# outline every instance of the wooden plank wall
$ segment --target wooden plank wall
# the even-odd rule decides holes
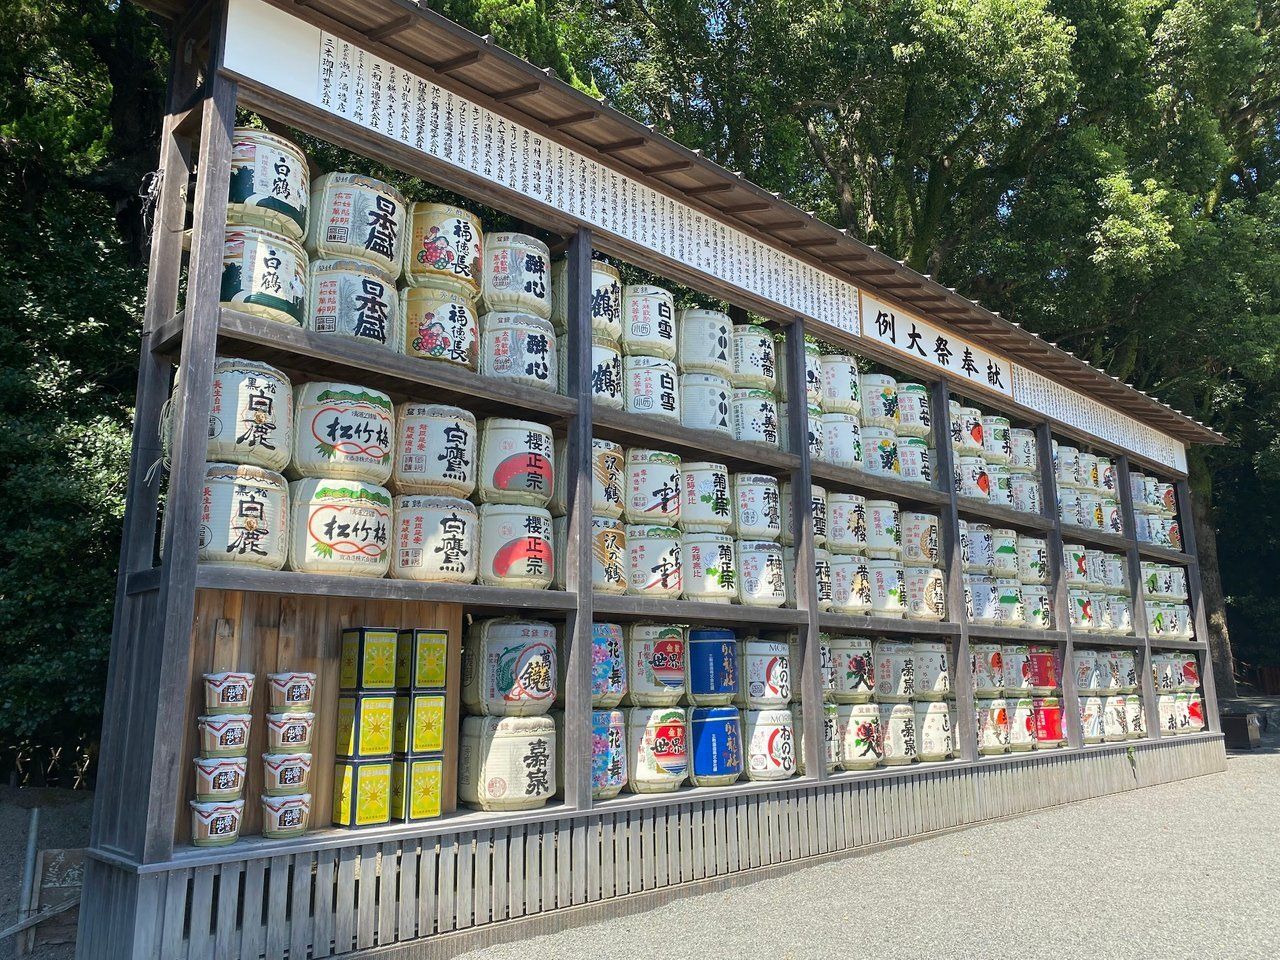
[[[449,630],[449,685],[446,696],[446,736],[443,792],[445,812],[456,807],[457,743],[460,703],[462,606],[450,604],[332,598],[237,591],[203,590],[197,591],[192,643],[192,687],[183,728],[182,775],[175,840],[179,844],[189,843],[191,831],[187,802],[193,796],[193,760],[198,748],[197,717],[204,711],[203,673],[232,670],[252,672],[256,675],[242,837],[261,833],[262,754],[266,749],[267,673],[291,670],[314,672],[318,681],[311,788],[313,829],[329,827],[332,809],[333,765],[341,630],[349,626],[418,627]]]
[[[1226,763],[1221,738],[1208,735],[1153,744],[1134,750],[1035,754],[1013,763],[921,766],[897,777],[837,779],[812,788],[678,802],[666,807],[597,812],[563,821],[485,828],[427,838],[411,838],[172,870],[165,877],[158,958],[196,960],[228,957],[303,960],[401,944],[379,956],[448,957],[480,945],[544,933],[562,926],[657,906],[680,895],[721,888],[779,872],[791,865],[1056,805],[1221,771]]]

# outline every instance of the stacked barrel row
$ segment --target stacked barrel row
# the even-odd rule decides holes
[[[1132,635],[1132,592],[1129,583],[1127,558],[1121,554],[1065,542],[1063,546],[1063,570],[1068,589],[1069,621],[1072,629],[1079,632],[1121,635]]]
[[[1157,696],[1157,713],[1162,735],[1197,733],[1205,728],[1204,702],[1200,688],[1200,661],[1195,653],[1187,651],[1165,651],[1155,650],[1151,659],[1154,685]]]
[[[1146,734],[1144,706],[1138,669],[1138,652],[1131,647],[1095,648],[1081,647],[1073,651],[1073,668],[1078,697],[1083,742],[1089,744],[1144,738]]]
[[[1177,493],[1173,484],[1138,472],[1130,472],[1130,487],[1135,515],[1136,539],[1160,547],[1181,551],[1183,547],[1180,522],[1178,516]]]
[[[1056,644],[1030,645],[975,641],[970,644],[971,662],[975,699],[978,752],[984,755],[1057,748],[1066,744],[1061,694],[1062,650]]]
[[[1058,493],[1058,512],[1062,523],[1123,536],[1124,530],[1114,461],[1109,456],[1092,454],[1053,440],[1054,467]]]
[[[1143,561],[1140,566],[1143,580],[1145,608],[1149,636],[1153,638],[1192,639],[1194,632],[1188,600],[1186,568],[1153,562]]]
[[[959,528],[966,605],[969,622],[974,624],[1053,629],[1054,613],[1049,588],[1048,548],[1045,538],[1022,534],[1007,528],[995,528],[988,524],[959,520]]]
[[[1008,417],[985,413],[981,408],[953,399],[949,409],[949,427],[954,461],[953,480],[958,497],[1011,508],[1021,512],[1039,514],[1042,509],[1037,442],[1034,430],[1013,426]]]

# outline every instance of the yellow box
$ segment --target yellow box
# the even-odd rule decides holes
[[[396,672],[396,686],[402,689],[444,689],[447,680],[448,632],[443,630],[423,629],[400,629],[398,637]]]
[[[393,741],[395,726],[397,697],[393,694],[373,693],[343,693],[338,697],[335,755],[340,758],[355,759],[386,758],[394,752]]]
[[[334,770],[333,821],[336,826],[355,827],[390,823],[392,767],[392,759],[376,760],[336,760]]]
[[[444,747],[445,717],[445,694],[414,692],[397,695],[395,699],[394,732],[392,740],[392,752],[400,754],[407,753],[417,754],[441,752]]]
[[[344,690],[393,690],[396,686],[397,631],[390,628],[359,627],[342,630],[339,687]]]
[[[443,759],[438,756],[398,756],[393,759],[391,789],[391,814],[393,819],[403,821],[415,821],[431,819],[441,816],[442,805]]]

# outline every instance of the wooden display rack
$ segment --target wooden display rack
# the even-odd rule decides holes
[[[1158,644],[1208,654],[1186,474],[1158,452],[1220,437],[730,173],[408,0],[143,0],[172,21],[173,68],[161,144],[162,181],[152,246],[127,506],[94,820],[77,956],[110,958],[323,957],[378,947],[382,956],[446,957],[476,945],[654,906],[674,894],[721,888],[824,858],[1050,805],[1220,770],[1225,764],[1211,669],[1201,669],[1208,728],[1196,736],[1160,737],[1139,571],[1143,556],[1186,567],[1197,640]],[[201,567],[196,537],[214,357],[263,358],[295,378],[357,381],[405,398],[460,403],[482,416],[516,410],[564,434],[569,487],[568,590],[536,591]],[[568,395],[546,394],[224,309],[218,295],[234,119],[239,106],[454,190],[562,237],[569,263]],[[795,631],[801,652],[794,668],[807,703],[820,701],[818,663],[809,653],[820,630],[947,638],[953,643],[960,757],[954,762],[848,774],[824,770],[819,711],[804,714],[806,777],[592,802],[589,763],[591,625],[594,619],[647,619]],[[791,389],[782,450],[592,407],[590,399],[590,256],[593,248],[728,301],[737,321],[749,311],[785,330],[784,360],[791,385],[804,382],[803,335],[813,334],[930,383],[932,410],[946,411],[953,390],[1037,428],[1044,512],[1040,517],[956,498],[946,417],[935,414],[936,488],[809,461],[803,390]],[[457,749],[447,752],[447,813],[435,821],[350,830],[328,828],[330,778],[323,753],[333,738],[338,637],[341,626],[369,623],[443,628],[450,632],[450,715],[456,731],[460,636],[464,616],[512,610],[562,622],[561,653],[568,660],[564,798],[540,810],[497,814],[452,809]],[[310,102],[318,62],[291,39],[293,26],[342,39],[600,166],[681,204],[723,240],[730,232],[835,291],[841,282],[1001,358],[1009,366],[1087,395],[1120,418],[1110,440],[1092,434],[1088,417],[976,386],[957,372],[915,359],[820,310],[799,308],[805,292],[759,275],[736,280],[706,265],[701,247],[682,259],[562,208]],[[592,595],[588,582],[592,435],[631,445],[659,445],[792,481],[796,522],[796,609],[771,609]],[[976,750],[969,654],[971,637],[1058,644],[1067,663],[1077,641],[1066,622],[1063,536],[1127,554],[1133,597],[1135,635],[1105,642],[1138,649],[1150,732],[1144,741],[1083,747],[1071,670],[1063,671],[1068,749],[981,759]],[[276,667],[314,670],[321,678],[312,833],[277,842],[257,837],[257,764],[251,762],[243,839],[228,848],[190,847],[186,811],[201,672],[235,667],[263,676]],[[940,514],[950,622],[936,624],[848,616],[816,610],[808,489],[812,480],[830,489],[887,496]],[[960,518],[998,523],[1047,537],[1059,629],[1043,631],[970,625],[965,618],[958,536]],[[1062,528],[1058,522],[1050,446],[1055,434],[1115,458],[1126,536]],[[1177,482],[1185,554],[1136,542],[1129,464]],[[162,564],[156,561],[160,413],[177,366],[178,379]],[[256,16],[272,27],[248,35],[243,24]],[[182,250],[190,202],[190,251]]]

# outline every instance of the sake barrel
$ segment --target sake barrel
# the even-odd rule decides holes
[[[632,707],[627,713],[628,760],[630,775],[628,787],[634,793],[655,793],[676,791],[689,773],[688,732],[685,709],[678,707]]]
[[[1144,705],[1140,696],[1134,695],[1128,695],[1125,700],[1129,713],[1129,730],[1127,739],[1140,739],[1145,737]],[[1179,732],[1188,732],[1185,728]]]
[[[392,469],[392,438],[395,434],[393,409],[390,398],[384,392],[359,386],[321,381],[295,387],[294,406],[294,450],[290,469],[295,476],[363,481],[372,484],[383,484],[389,479]]]
[[[1081,488],[1094,491],[1099,490],[1098,457],[1092,453],[1080,452],[1079,458],[1078,474]]]
[[[296,242],[283,235],[256,226],[227,227],[224,235],[220,298],[221,306],[267,319],[302,326],[306,315],[308,256]]]
[[[610,409],[623,409],[625,405],[623,363],[617,342],[600,335],[596,335],[592,337],[591,354],[591,366],[589,386],[593,400]],[[557,347],[561,373],[561,392],[568,392],[567,364],[569,350]]]
[[[401,337],[396,349],[408,356],[422,359],[442,361],[474,371],[478,368],[479,328],[473,301],[453,291],[431,286],[418,286],[403,289],[399,295],[399,333]]]
[[[983,575],[966,573],[963,578],[968,618],[973,623],[990,625],[996,623],[998,618],[998,597],[994,578]]]
[[[735,707],[695,707],[690,710],[689,733],[691,759],[690,782],[696,787],[724,786],[735,782],[743,773],[744,747],[740,714]]]
[[[856,418],[862,410],[861,397],[860,378],[856,359],[851,355],[831,354],[820,357],[820,366],[822,379],[821,402],[822,409],[827,413],[851,414]]]
[[[862,770],[873,769],[881,763],[884,749],[880,706],[869,702],[837,704],[837,727],[841,734],[841,767],[845,770]]]
[[[595,516],[615,518],[622,516],[625,467],[623,448],[618,444],[609,440],[592,439],[592,511]],[[556,471],[553,487],[560,492],[553,500],[563,501],[566,495],[568,471]]]
[[[824,547],[827,541],[828,513],[827,494],[825,489],[815,485],[811,485],[809,526],[813,542],[816,547]],[[790,481],[784,481],[781,486],[780,501],[781,541],[789,545],[794,543],[794,523],[792,515],[793,499],[793,489]]]
[[[864,462],[860,423],[857,415],[843,412],[824,412],[821,416],[821,426],[826,460],[834,465],[854,469],[862,469]]]
[[[833,553],[831,557],[831,571],[832,591],[831,610],[840,613],[870,613],[872,600],[870,574],[868,561],[859,556]]]
[[[488,234],[483,243],[482,296],[488,310],[520,312],[544,319],[551,318],[551,294],[549,270],[550,256],[547,246],[538,239],[524,234],[504,232]]]
[[[467,498],[474,492],[476,484],[476,419],[470,412],[458,407],[410,402],[399,405],[395,412],[396,435],[397,439],[391,486],[400,494],[421,494]]]
[[[929,701],[943,699],[951,692],[950,667],[950,648],[946,642],[926,640],[917,640],[912,643],[915,673],[914,688],[914,699]]]
[[[867,545],[868,535],[866,500],[862,495],[846,493],[831,493],[828,498],[828,510],[829,514],[827,547],[835,554],[865,554]]]
[[[1180,673],[1179,689],[1186,693],[1196,692],[1200,686],[1200,671],[1199,662],[1195,653],[1189,652],[1176,653],[1181,668]]]
[[[1113,632],[1118,635],[1129,635],[1133,633],[1132,616],[1132,608],[1128,597],[1111,595],[1106,599]]]
[[[392,501],[389,492],[379,486],[358,481],[309,478],[289,483],[290,525],[288,569],[300,572],[369,577],[385,577],[390,565],[390,540],[393,523]]]
[[[821,367],[821,349],[818,343],[813,339],[806,337],[804,345],[805,363],[805,387],[806,405],[821,410],[822,378]]]
[[[1162,693],[1157,696],[1157,711],[1161,734],[1166,736],[1178,734],[1178,717],[1176,705],[1177,693]],[[1113,739],[1121,739],[1124,737],[1117,737]]]
[[[738,599],[741,604],[752,606],[779,607],[785,603],[787,598],[783,559],[781,546],[774,541],[738,539],[735,544],[738,562]]]
[[[733,538],[724,533],[684,533],[680,541],[682,592],[683,599],[730,604],[737,598],[737,574],[736,551]]]
[[[459,801],[486,811],[535,809],[544,805],[555,789],[557,746],[554,723],[549,716],[469,716],[463,718],[458,763]]]
[[[1035,644],[1028,647],[1028,661],[1031,683],[1031,690],[1034,695],[1043,697],[1053,695],[1060,687],[1060,655],[1055,645]]]
[[[1153,684],[1157,693],[1176,692],[1181,680],[1181,665],[1176,654],[1169,652],[1153,651],[1151,657],[1151,664],[1153,676]]]
[[[1079,496],[1079,516],[1084,526],[1097,530],[1105,530],[1107,525],[1107,517],[1102,504],[1102,498],[1094,492],[1081,492]]]
[[[626,720],[624,711],[617,709],[600,709],[591,711],[592,752],[591,756],[592,798],[598,800],[616,797],[628,782],[628,755],[626,739]],[[553,711],[552,715],[556,725],[557,742],[565,743],[563,711]],[[563,774],[558,767],[558,795],[563,793]]]
[[[864,427],[862,431],[864,466],[868,472],[884,475],[897,476],[900,471],[899,467],[897,442],[895,432],[891,429],[879,427]]]
[[[395,284],[388,276],[366,261],[350,259],[317,259],[310,262],[306,327],[317,333],[345,337],[359,342],[399,350],[404,340],[402,321]]]
[[[960,448],[964,433],[964,425],[961,415],[961,404],[955,398],[948,401],[948,431],[954,456],[958,456],[962,452]],[[970,453],[979,452],[974,450],[970,444]]]
[[[897,384],[897,402],[898,420],[896,431],[899,437],[931,438],[932,427],[927,386],[921,383],[903,382]]]
[[[489,312],[480,317],[481,336],[479,372],[484,375],[532,388],[556,392],[558,387],[557,343],[551,322],[528,313],[504,312]]]
[[[1063,544],[1063,573],[1068,585],[1082,587],[1087,586],[1088,580],[1087,554],[1083,545],[1077,544]]]
[[[1103,742],[1103,700],[1097,696],[1081,697],[1079,702],[1082,733],[1084,744],[1094,744]]]
[[[1029,649],[1026,645],[1004,644],[1002,648],[1003,671],[1005,692],[1009,695],[1030,695],[1032,688],[1032,680]]]
[[[746,637],[738,642],[739,670],[739,687],[736,700],[738,706],[753,709],[764,709],[787,706],[792,701],[792,682],[790,648],[785,639],[761,639],[757,637]]]
[[[682,464],[679,476],[679,526],[687,533],[715,533],[730,529],[733,509],[731,501],[729,478],[726,467],[722,464],[707,462],[694,462]]]
[[[898,437],[897,444],[900,477],[905,481],[914,483],[931,484],[933,477],[933,453],[925,439],[916,437]]]
[[[242,757],[246,755],[249,735],[253,717],[249,714],[220,714],[197,717],[199,756],[206,759],[224,757]]]
[[[898,558],[902,555],[900,517],[897,501],[883,500],[867,500],[865,505],[866,509],[867,538],[866,553],[868,557],[881,559]]]
[[[1055,470],[1059,487],[1069,489],[1081,487],[1080,464],[1080,451],[1074,447],[1059,444],[1055,453]]]
[[[1102,676],[1097,652],[1091,648],[1083,647],[1075,647],[1072,653],[1072,671],[1077,692],[1083,694],[1097,694],[1104,688],[1101,686]]]
[[[992,554],[992,572],[995,577],[1019,578],[1019,535],[1015,530],[1006,528],[991,528]]]
[[[821,425],[822,412],[820,407],[815,405],[808,405],[806,412],[806,439],[810,458],[812,462],[825,462],[827,459],[826,455],[825,440]],[[783,433],[784,447],[787,435]]]
[[[1113,742],[1124,740],[1128,738],[1130,713],[1126,696],[1117,694],[1105,697],[1103,701],[1103,735],[1104,741]]]
[[[629,684],[626,702],[638,706],[673,706],[678,704],[685,691],[685,629],[679,625],[641,622],[626,626],[626,646],[628,662]]]
[[[625,525],[617,518],[593,516],[591,520],[592,555],[592,586],[596,592],[611,595],[621,595],[625,593],[628,585],[629,561]],[[560,553],[567,557],[567,548]]]
[[[1036,436],[1033,430],[1021,428],[1011,428],[1009,432],[1010,449],[1008,464],[1011,473],[1018,474],[1038,474],[1038,452]]]
[[[1127,565],[1126,558],[1118,554],[1104,554],[1102,562],[1102,585],[1107,592],[1118,594],[1127,594]]]
[[[1078,526],[1086,526],[1083,514],[1080,492],[1075,489],[1062,487],[1058,491],[1059,518],[1063,524]]]
[[[622,700],[628,688],[627,662],[623,626],[615,623],[594,623],[592,629],[591,701],[593,709],[600,710],[617,706]],[[558,699],[563,700],[568,683],[563,681]],[[562,678],[568,661],[562,663],[561,674]]]
[[[1015,627],[1023,627],[1026,617],[1022,586],[1018,580],[1010,578],[995,578],[996,603],[995,612],[997,624]]]
[[[1036,749],[1052,749],[1065,745],[1062,705],[1061,699],[1054,697],[1035,697],[1033,701],[1033,719],[1035,730]]]
[[[1175,625],[1174,626],[1174,636],[1184,639],[1190,639],[1193,635],[1190,608],[1186,603],[1175,603],[1173,607]]]
[[[685,309],[678,312],[678,367],[683,374],[704,374],[727,380],[732,376],[731,340],[733,328],[732,322],[727,315],[719,311],[704,309]]]
[[[195,771],[195,801],[202,802],[234,801],[240,799],[244,789],[248,760],[244,757],[215,757],[209,758],[197,757],[192,760]]]
[[[391,560],[390,574],[393,578],[428,582],[473,583],[477,574],[478,530],[478,511],[470,502],[457,498],[408,495],[397,497],[394,502],[395,547]]]
[[[903,567],[906,619],[918,621],[940,621],[945,619],[946,613],[944,576],[942,571],[936,567],[907,565]]]
[[[1086,584],[1092,589],[1101,590],[1105,585],[1105,554],[1102,550],[1085,548]]]
[[[768,328],[755,324],[734,324],[731,336],[730,356],[732,371],[730,379],[735,389],[750,389],[772,393],[777,387],[777,369],[775,349],[772,335]]]
[[[745,747],[745,772],[747,779],[755,781],[770,781],[787,779],[796,773],[795,738],[791,712],[786,708],[743,710],[743,739]]]
[[[961,497],[988,501],[990,493],[990,478],[987,472],[985,460],[981,455],[961,455],[956,462],[956,492]]]
[[[233,843],[238,839],[244,808],[244,799],[236,799],[210,802],[188,801],[191,812],[191,841],[193,846],[221,846]]]
[[[1163,516],[1171,518],[1175,517],[1177,513],[1177,497],[1175,485],[1167,482],[1159,481],[1156,486],[1156,501],[1158,509]]]
[[[1023,752],[1033,750],[1036,744],[1034,710],[1033,699],[1029,696],[1015,696],[1011,695],[1007,698],[1009,722],[1009,751],[1014,752]]]
[[[968,558],[964,565],[965,572],[990,574],[994,571],[995,565],[993,528],[988,524],[968,523]]]
[[[1138,691],[1139,681],[1136,664],[1136,658],[1133,650],[1129,648],[1119,648],[1114,651],[1114,659],[1120,680],[1120,693],[1134,693]]]
[[[1148,633],[1154,637],[1168,637],[1172,635],[1172,616],[1165,603],[1156,601],[1146,600],[1144,604],[1148,629]]]
[[[335,172],[318,177],[312,184],[306,243],[307,250],[313,257],[334,258],[354,258],[372,263],[394,280],[400,276],[402,266],[406,205],[404,198],[394,186],[359,174]]]
[[[882,703],[879,708],[880,712],[882,739],[882,763],[889,766],[906,765],[916,761],[918,742],[914,706],[908,702],[900,703]]]
[[[550,428],[537,422],[491,417],[481,423],[478,483],[478,495],[481,503],[503,503],[545,507],[551,499],[554,488],[553,440]]]
[[[287,377],[274,367],[258,361],[219,357],[215,360],[211,396],[207,460],[228,463],[241,463],[279,472],[284,470],[291,458],[293,431],[293,389]]]
[[[1012,456],[1011,422],[1006,417],[989,415],[981,417],[983,454],[989,464],[1008,464]]]
[[[1069,622],[1072,628],[1085,632],[1093,631],[1096,625],[1092,600],[1092,596],[1087,590],[1076,588],[1068,590]]]
[[[1006,465],[991,464],[987,465],[988,484],[988,498],[991,503],[999,506],[1014,507],[1014,498],[1012,488],[1013,475],[1009,471]]]
[[[271,570],[280,570],[286,561],[288,549],[289,492],[284,477],[273,471],[243,464],[211,463],[206,465],[204,485],[202,489],[198,559],[203,563],[234,564]]]
[[[839,732],[837,706],[832,703],[823,703],[819,705],[822,716],[822,748],[823,764],[828,772],[836,770],[839,766],[843,738]],[[806,772],[804,723],[804,707],[797,703],[790,707],[793,728],[795,735],[796,771],[803,776]]]
[[[876,700],[881,703],[906,702],[915,695],[916,667],[912,643],[886,640],[874,642],[873,648]]]
[[[888,559],[870,559],[867,563],[871,593],[871,611],[873,615],[900,619],[905,613],[905,574],[901,561]]]
[[[922,762],[937,762],[949,759],[954,753],[954,725],[949,704],[942,701],[914,704],[917,738],[917,759]]]
[[[1106,455],[1098,455],[1097,460],[1098,482],[1098,488],[1104,492],[1113,496],[1118,495],[1114,461]]]
[[[689,703],[698,706],[722,706],[731,704],[736,697],[739,686],[738,657],[738,642],[732,630],[716,628],[690,629],[686,643],[686,687]]]
[[[763,474],[735,473],[732,477],[733,507],[731,531],[740,539],[778,539],[781,534],[781,510],[779,485],[775,477]]]
[[[832,701],[835,689],[835,664],[831,644],[831,636],[825,633],[819,633],[817,643],[820,682],[823,701]],[[766,635],[766,639],[783,641],[788,645],[790,664],[799,664],[804,656],[804,651],[800,643],[798,631],[791,631],[786,633],[774,633]],[[803,686],[798,676],[794,676],[791,694],[793,701],[797,703],[802,702],[805,698]]]
[[[865,637],[834,635],[830,638],[834,670],[834,683],[833,698],[838,704],[869,703],[875,687],[875,659],[873,655],[871,641]]]
[[[622,301],[622,331],[620,339],[624,353],[629,356],[648,356],[673,361],[677,353],[677,333],[673,297],[669,290],[650,285],[628,285],[623,288]]]
[[[774,395],[766,390],[750,388],[742,389],[734,388],[730,402],[731,421],[734,440],[777,446],[779,438],[779,423]]]
[[[628,551],[628,593],[632,595],[668,599],[679,599],[683,589],[683,579],[680,532],[673,527],[642,524],[628,524],[625,531]]]
[[[1097,654],[1100,674],[1099,683],[1099,691],[1113,694],[1122,692],[1122,680],[1119,659],[1115,650],[1099,650]]]
[[[681,419],[681,396],[674,361],[663,358],[645,355],[628,355],[622,361],[624,409],[629,413],[678,421]]]
[[[241,714],[249,712],[251,705],[255,679],[254,674],[234,671],[222,671],[222,672],[202,674],[204,694],[205,713],[209,715],[226,713]]]
[[[554,577],[554,564],[551,515],[543,508],[518,504],[484,503],[479,512],[480,560],[478,568],[478,581],[483,584],[532,589],[546,589]]]
[[[591,260],[591,328],[594,333],[616,342],[622,336],[622,287],[619,273],[615,267],[594,251]],[[557,330],[563,332],[568,329],[569,273],[567,259],[560,259],[552,263],[552,320]]]
[[[679,376],[680,416],[682,425],[693,429],[708,430],[728,436],[732,436],[731,405],[733,391],[728,380],[716,375],[700,373],[687,373]]]
[[[979,699],[975,702],[978,749],[980,755],[999,755],[1008,751],[1010,738],[1010,720],[1008,702],[1001,697],[991,699]]]
[[[470,211],[444,203],[414,202],[408,206],[403,268],[404,279],[412,287],[431,287],[450,291],[473,303],[479,296],[482,267],[483,235],[481,219]]]
[[[899,420],[897,388],[896,378],[886,374],[862,373],[859,378],[862,405],[861,422],[864,427],[877,427],[896,432]]]
[[[1189,693],[1187,702],[1188,706],[1188,732],[1195,733],[1201,732],[1205,726],[1203,698],[1199,693]]]
[[[305,237],[310,191],[310,177],[306,156],[298,146],[283,137],[264,130],[239,127],[233,129],[230,183],[226,223],[239,226],[256,226],[277,232],[299,242]]]
[[[624,515],[629,522],[659,525],[675,525],[681,518],[681,461],[678,455],[663,451],[630,447],[626,452],[625,469],[625,496]]]
[[[1011,474],[1010,479],[1010,494],[1013,508],[1019,512],[1041,514],[1041,494],[1039,482],[1032,474]]]
[[[532,716],[546,713],[556,698],[557,662],[557,635],[555,625],[546,622],[511,618],[477,620],[467,633],[463,649],[462,701],[470,712],[481,715],[504,716]]]

